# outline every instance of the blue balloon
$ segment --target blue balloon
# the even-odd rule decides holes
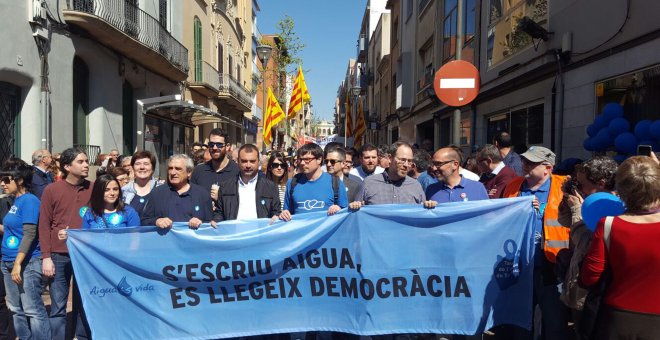
[[[589,137],[595,137],[599,130],[594,124],[589,124],[591,125],[587,126],[586,132]]]
[[[588,138],[584,140],[583,145],[584,149],[588,151],[596,151],[593,145],[593,138]]]
[[[630,128],[630,123],[624,118],[619,118],[621,117],[613,119],[608,126],[609,130],[612,135],[617,136],[622,133],[627,132],[628,132]]]
[[[625,210],[623,202],[616,196],[610,193],[602,192],[597,192],[586,197],[581,208],[582,218],[589,230],[594,231],[600,219],[607,216],[617,216],[623,214]]]
[[[650,120],[643,120],[639,122],[635,125],[634,131],[636,136],[641,140],[645,140],[652,139],[650,128],[653,122]]]
[[[659,141],[660,141],[660,120],[656,120],[650,125],[649,130],[650,133],[652,137]]]
[[[632,154],[636,153],[637,141],[637,137],[633,133],[627,132],[621,134],[615,138],[614,144],[616,149],[619,153],[628,154]]]
[[[620,164],[628,158],[630,156],[623,154],[618,154],[613,157],[613,159],[619,164]]]
[[[611,122],[613,119],[623,117],[624,115],[624,111],[622,106],[616,103],[609,103],[604,106],[603,111],[603,115],[605,118],[607,122]]]
[[[604,128],[607,127],[608,123],[607,119],[602,114],[595,117],[593,125],[595,126],[598,131],[599,131]]]
[[[595,138],[595,143],[594,145],[597,149],[597,151],[601,151],[613,145],[614,141],[614,136],[611,135],[608,128],[604,128],[606,129],[601,129],[598,133]]]

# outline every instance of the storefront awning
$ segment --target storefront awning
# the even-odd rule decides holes
[[[185,101],[178,100],[155,105],[150,107],[146,110],[145,114],[166,119],[169,120],[179,122],[185,125],[194,126],[210,123],[225,123],[233,125],[240,128],[243,128],[243,124],[237,122],[221,114],[203,106],[190,103]]]

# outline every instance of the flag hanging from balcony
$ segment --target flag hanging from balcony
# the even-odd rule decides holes
[[[362,106],[360,101],[358,101],[358,105],[356,123],[354,145],[355,148],[359,148],[362,143],[362,139],[366,131],[366,123]]]
[[[270,87],[268,89],[268,95],[267,102],[266,113],[263,126],[263,139],[265,144],[270,145],[272,142],[272,128],[276,127],[277,124],[284,119],[284,112],[280,106]]]
[[[305,102],[309,102],[311,98],[308,91],[301,66],[299,65],[298,75],[297,75],[294,83],[289,105],[287,116],[287,121],[296,117],[296,113],[302,109]]]
[[[348,91],[347,90],[346,99],[346,104],[345,102],[346,110],[346,129],[345,134],[346,138],[352,137],[353,135],[353,122],[351,110],[350,92]]]

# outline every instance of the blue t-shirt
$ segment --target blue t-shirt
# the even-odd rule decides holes
[[[118,228],[133,227],[140,226],[140,218],[137,212],[130,206],[125,206],[123,211],[118,211],[110,213],[104,213],[103,217],[99,216],[95,217],[92,212],[91,209],[87,208],[82,220],[82,229],[101,229],[112,228],[110,229]]]
[[[16,198],[10,210],[5,216],[3,220],[4,232],[2,243],[2,260],[7,262],[14,261],[17,255],[19,246],[24,234],[24,224],[31,224],[38,225],[40,204],[39,199],[34,195],[30,193],[26,193]],[[40,256],[41,254],[37,236],[33,242],[26,256],[25,260],[27,261],[34,256]]]
[[[543,218],[545,210],[549,197],[551,181],[551,177],[536,190],[530,190],[526,181],[522,183],[519,196],[521,197],[528,196],[536,196],[539,202],[540,207],[539,211],[534,210],[536,218],[534,221],[535,243],[536,248],[535,257],[535,266],[542,266],[545,256],[543,249]]]
[[[439,203],[456,202],[483,200],[487,200],[489,199],[487,191],[482,183],[461,177],[461,181],[457,185],[450,189],[444,182],[439,182],[432,184],[427,188],[426,193],[427,199],[435,201]]]
[[[428,171],[424,171],[417,179],[421,185],[423,190],[426,192],[427,188],[432,184],[437,183],[438,181],[435,177],[431,176]]]
[[[295,206],[291,208],[291,192],[290,188],[292,179],[288,179],[284,200],[284,210],[288,210],[292,214],[298,214],[319,211],[327,211],[330,206],[334,205],[334,191],[332,185],[332,176],[324,172],[319,178],[313,181],[308,180],[306,176],[299,176],[300,180],[298,180],[293,193],[293,199]],[[338,200],[337,204],[342,208],[348,207],[348,203],[345,186],[342,181],[339,181],[338,196]]]

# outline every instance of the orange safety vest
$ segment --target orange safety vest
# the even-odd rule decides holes
[[[555,263],[557,253],[562,249],[569,247],[569,240],[570,226],[564,226],[559,223],[558,218],[558,209],[563,197],[562,185],[566,178],[565,176],[551,175],[551,181],[550,190],[547,203],[545,207],[543,219],[544,243],[544,250],[545,256],[550,263]],[[520,189],[525,177],[516,177],[507,184],[503,194],[504,198],[518,197],[520,193]]]

